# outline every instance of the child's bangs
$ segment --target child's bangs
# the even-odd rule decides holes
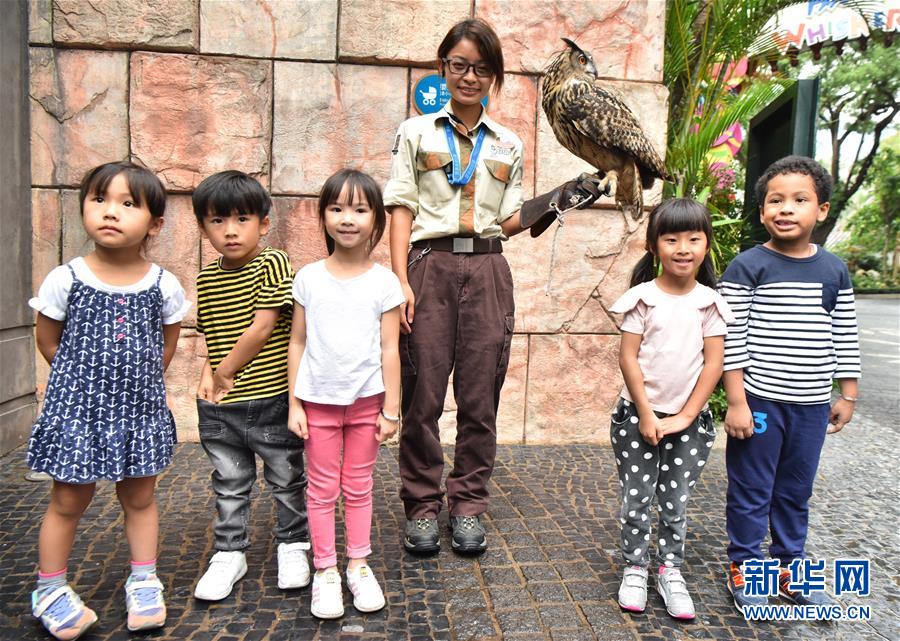
[[[667,234],[696,231],[703,231],[708,237],[711,233],[711,223],[705,208],[697,203],[686,199],[669,201],[664,211],[660,211],[656,225],[657,236]]]
[[[212,190],[208,195],[206,215],[225,218],[233,215],[240,216],[256,216],[264,219],[269,213],[269,203],[260,189],[249,189],[246,184],[236,180],[222,182],[218,189]]]
[[[87,196],[105,196],[113,179],[120,174],[124,175],[129,192],[135,204],[139,207],[147,207],[153,217],[160,217],[164,215],[166,198],[165,192],[158,178],[147,170],[130,164],[122,163],[108,163],[95,169],[86,176],[80,188],[80,202],[82,206]]]
[[[368,176],[360,171],[346,170],[335,174],[327,180],[320,195],[320,207],[323,211],[327,206],[340,200],[342,192],[347,189],[350,199],[349,204],[364,202],[372,209],[376,211],[383,208],[381,193],[376,183]]]

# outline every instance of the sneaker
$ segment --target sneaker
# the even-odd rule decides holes
[[[729,567],[729,572],[727,584],[728,590],[732,595],[736,608],[743,614],[744,607],[749,606],[764,606],[768,604],[768,597],[759,595],[747,595],[745,592],[745,583],[740,564],[732,562]]]
[[[411,552],[423,554],[430,554],[438,552],[440,548],[439,537],[439,532],[437,520],[432,518],[407,519],[404,543],[405,549]]]
[[[306,551],[310,548],[310,544],[306,542],[298,542],[294,543],[280,543],[277,548],[278,568],[278,588],[283,589],[293,589],[305,587],[310,583],[311,577]]]
[[[837,601],[823,590],[815,590],[806,595],[798,590],[791,590],[789,587],[791,583],[791,575],[789,570],[782,569],[779,574],[779,594],[790,601],[798,605],[832,606],[837,605]]]
[[[78,638],[92,626],[97,620],[97,616],[94,611],[86,607],[71,587],[67,584],[52,591],[42,596],[36,589],[32,594],[32,614],[39,619],[46,629],[54,638],[64,641],[71,641]]]
[[[208,569],[196,585],[194,592],[194,596],[199,599],[211,601],[217,601],[226,598],[231,592],[235,583],[244,576],[247,570],[245,554],[241,551],[220,551],[215,553],[210,560]]]
[[[341,580],[340,575],[336,568],[332,567],[322,571],[315,572],[312,586],[311,615],[321,619],[334,619],[342,617],[344,613]]]
[[[129,631],[147,630],[161,627],[165,624],[166,614],[166,608],[163,598],[163,585],[154,574],[137,576],[132,574],[126,582],[125,588],[127,619],[127,627]]]
[[[368,565],[361,565],[354,569],[347,568],[346,577],[348,586],[354,597],[353,605],[358,612],[372,612],[382,609],[385,605],[385,599],[381,588],[371,569]]]
[[[647,569],[639,566],[629,566],[624,571],[623,578],[618,593],[618,603],[621,608],[628,611],[641,613],[645,610],[647,599],[647,585],[648,573]]]
[[[662,596],[668,612],[672,617],[686,620],[695,618],[695,608],[679,568],[673,567],[660,566],[656,584],[658,593]]]
[[[460,553],[473,554],[479,554],[487,549],[486,532],[478,516],[450,516],[450,524],[452,531],[451,543],[453,549]]]

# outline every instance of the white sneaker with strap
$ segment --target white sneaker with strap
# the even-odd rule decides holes
[[[382,609],[385,605],[385,600],[383,592],[371,569],[366,563],[353,569],[348,568],[346,572],[347,584],[354,597],[353,606],[360,612],[372,612]]]
[[[244,576],[247,570],[245,554],[241,551],[217,551],[210,560],[208,569],[195,587],[194,596],[199,599],[213,601],[221,600],[227,597],[231,592],[235,583]]]
[[[341,577],[335,566],[315,573],[312,586],[311,615],[321,619],[334,619],[342,617],[344,612]]]
[[[624,570],[623,577],[618,593],[618,604],[622,609],[634,612],[642,612],[646,609],[647,595],[647,583],[648,573],[647,569],[639,566],[629,566]]]
[[[309,563],[306,552],[311,546],[306,542],[298,542],[294,543],[280,543],[277,548],[278,568],[278,588],[283,589],[293,589],[305,587],[309,584],[311,579]]]
[[[673,567],[660,566],[657,578],[657,590],[664,600],[668,612],[672,617],[680,619],[692,619],[696,616],[693,602],[679,568]]]

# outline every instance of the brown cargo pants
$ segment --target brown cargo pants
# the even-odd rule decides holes
[[[432,250],[409,266],[408,278],[415,297],[414,318],[411,335],[401,335],[402,391],[402,422],[399,458],[402,498],[407,518],[436,518],[442,507],[441,479],[444,465],[438,427],[451,371],[457,408],[457,432],[453,468],[446,481],[449,511],[452,516],[473,516],[486,512],[488,500],[487,484],[492,473],[496,451],[496,417],[501,389],[506,375],[514,323],[513,277],[502,253],[466,254]],[[424,253],[422,248],[412,248],[408,261],[412,261]]]

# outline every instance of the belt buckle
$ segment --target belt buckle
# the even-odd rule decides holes
[[[463,238],[455,237],[453,239],[453,246],[452,253],[474,253],[474,238],[470,237]]]

